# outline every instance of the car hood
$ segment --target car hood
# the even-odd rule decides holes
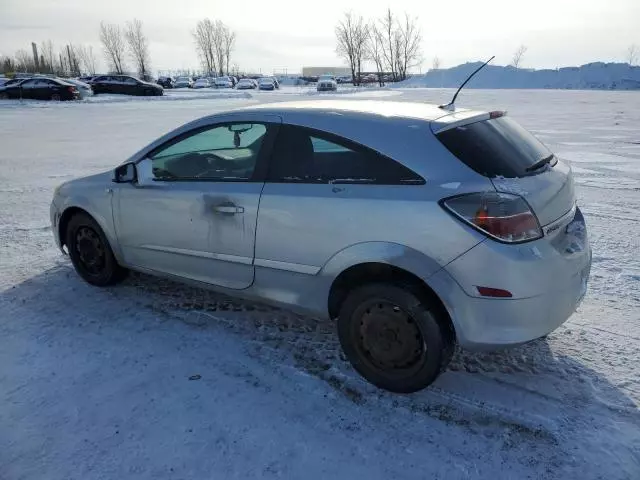
[[[113,170],[109,170],[104,172],[88,176],[78,178],[70,180],[59,185],[55,190],[55,196],[59,196],[66,197],[74,195],[87,189],[92,190],[111,185],[113,177]]]

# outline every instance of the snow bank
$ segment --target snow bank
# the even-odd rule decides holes
[[[529,69],[517,69],[511,66],[502,66],[488,65],[471,80],[465,88],[560,89],[592,89],[635,90],[640,89],[640,66],[631,66],[627,64],[595,62],[577,67],[567,67],[556,69],[533,70]],[[406,80],[392,85],[396,88],[418,87],[439,88],[457,88],[482,63],[476,62],[461,65],[447,69],[432,70],[423,75],[416,75]]]

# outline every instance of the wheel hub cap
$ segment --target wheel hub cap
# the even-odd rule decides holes
[[[360,327],[360,339],[363,350],[373,364],[382,369],[405,368],[415,363],[420,357],[424,350],[424,343],[417,325],[411,316],[397,306],[387,303],[377,303],[366,310],[361,318]]]
[[[99,273],[102,269],[104,265],[105,252],[101,240],[95,231],[87,227],[81,227],[76,234],[76,245],[80,260],[86,269],[91,273]]]

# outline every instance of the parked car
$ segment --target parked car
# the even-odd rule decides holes
[[[421,103],[385,102],[316,101],[264,105],[208,116],[185,125],[146,146],[114,170],[67,182],[55,190],[50,212],[56,243],[68,253],[78,274],[92,285],[103,286],[121,281],[127,268],[192,282],[226,293],[268,302],[326,319],[337,319],[338,338],[353,367],[376,386],[397,392],[412,392],[431,384],[449,362],[456,343],[467,349],[501,348],[534,340],[557,328],[572,314],[585,293],[592,257],[583,216],[577,205],[571,169],[504,112],[449,110]]]
[[[158,96],[163,95],[163,89],[160,85],[149,82],[145,82],[132,76],[120,75],[104,75],[94,79],[92,83],[94,94],[104,94],[102,93],[152,96]]]
[[[253,80],[249,78],[244,78],[239,80],[235,88],[239,90],[248,89],[256,89],[257,87],[257,83]]]
[[[54,78],[39,77],[33,78],[21,79],[8,85],[9,82],[0,88],[0,99],[4,99],[8,98],[15,99],[59,100],[75,100],[79,98],[80,94],[75,86],[63,80]]]
[[[88,84],[79,80],[73,79],[65,79],[64,81],[68,82],[76,87],[79,93],[79,98],[84,99],[88,97],[93,95],[93,91],[91,85]]]
[[[8,78],[3,76],[1,77],[0,78],[0,86],[2,86],[11,79]]]
[[[258,80],[258,86],[259,90],[267,90],[267,91],[276,89],[276,85],[271,77],[263,77]]]
[[[88,75],[84,76],[78,77],[78,80],[85,83],[90,84],[93,80],[95,78],[99,76],[100,75]]]
[[[205,88],[210,88],[212,85],[209,79],[207,78],[198,78],[194,83],[192,88],[196,89]]]
[[[164,76],[160,76],[162,77],[159,77],[156,83],[166,89],[170,89],[174,87],[174,79],[170,77]]]
[[[224,76],[223,77],[219,77],[215,79],[214,84],[216,88],[233,88],[233,81],[229,78],[231,77]]]
[[[318,80],[317,87],[317,92],[326,91],[337,91],[337,81],[333,75],[321,75]]]
[[[192,88],[194,83],[191,79],[191,78],[184,76],[186,77],[178,77],[175,81],[173,85],[173,88]]]

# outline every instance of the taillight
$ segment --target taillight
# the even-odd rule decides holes
[[[71,86],[69,86],[68,89],[69,92],[72,93],[72,94],[77,92],[76,88]]]
[[[537,218],[525,200],[521,196],[497,192],[467,194],[449,198],[442,201],[444,208],[458,218],[485,234],[497,240],[508,243],[518,243],[530,241],[541,238],[543,234]]]

